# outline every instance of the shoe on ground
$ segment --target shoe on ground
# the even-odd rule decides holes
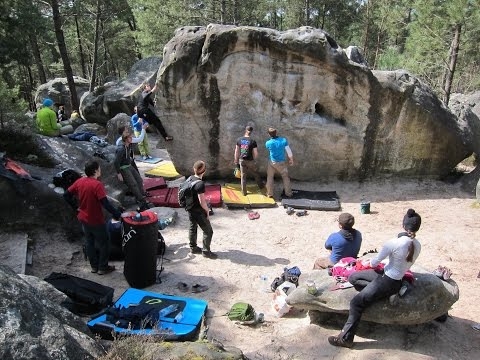
[[[105,269],[99,269],[98,271],[98,275],[104,275],[112,272],[115,271],[115,266],[110,265]]]
[[[286,212],[288,215],[292,215],[295,211],[292,207],[288,207],[286,211]]]
[[[98,272],[98,268],[91,268],[91,273],[97,273]]]
[[[149,160],[153,159],[153,157],[149,155],[146,155],[146,159]]]
[[[148,160],[148,157],[144,155],[144,156],[141,157],[141,159],[145,161],[146,160]]]
[[[173,139],[173,137],[171,136],[166,136],[165,139],[165,141],[172,141]]]
[[[218,255],[210,251],[203,251],[202,253],[203,257],[211,259],[217,259],[218,257]]]
[[[353,341],[348,341],[340,337],[336,336],[329,336],[328,339],[328,341],[331,345],[339,347],[352,348],[353,346]]]
[[[202,252],[202,248],[201,248],[197,246],[193,247],[191,247],[190,252],[192,254],[201,254]]]

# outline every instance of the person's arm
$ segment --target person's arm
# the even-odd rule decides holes
[[[108,197],[103,197],[105,198],[100,199],[100,201],[105,209],[113,215],[114,220],[119,220],[121,217],[121,212],[113,206],[107,198]]]
[[[325,249],[329,250],[331,251],[333,247],[332,233],[327,239],[325,243]]]
[[[388,256],[389,256],[392,251],[391,247],[390,242],[387,242],[376,256],[370,260],[370,265],[373,269],[374,268],[380,264],[380,262]]]
[[[258,156],[258,151],[257,147],[254,147],[252,150],[253,161],[254,160],[256,160]]]
[[[146,129],[148,126],[148,124],[144,124],[143,123],[141,132],[139,136],[140,137],[133,137],[132,139],[132,143],[141,143],[143,141],[146,134]]]
[[[236,165],[239,164],[239,158],[240,152],[238,144],[237,143],[235,147],[234,158],[234,162]]]
[[[48,113],[49,117],[49,120],[51,129],[61,129],[62,126],[57,121],[56,113],[53,110]]]
[[[121,161],[123,157],[124,147],[125,146],[121,145],[117,147],[115,155],[114,164],[115,169],[117,173],[117,177],[119,180],[119,181],[123,182],[123,178],[120,172]]]
[[[285,145],[285,150],[287,154],[289,160],[289,164],[292,165],[293,165],[293,154],[288,144],[286,147]]]
[[[197,195],[201,206],[204,210],[207,216],[208,219],[209,215],[209,211],[205,197],[205,193],[201,193]]]

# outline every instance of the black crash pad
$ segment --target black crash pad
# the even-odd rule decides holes
[[[297,209],[321,210],[330,211],[337,211],[341,209],[340,201],[336,191],[310,191],[298,190],[292,189],[292,197],[286,197],[283,193],[281,204],[285,207],[291,207]]]

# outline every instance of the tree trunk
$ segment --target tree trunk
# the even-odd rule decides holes
[[[234,25],[238,25],[240,21],[239,16],[239,2],[238,0],[234,0],[233,3],[233,23]]]
[[[304,24],[307,26],[311,25],[310,24],[310,11],[309,0],[305,0],[305,20]]]
[[[39,78],[41,84],[43,84],[47,82],[46,77],[46,75],[42,60],[40,51],[38,45],[37,39],[35,34],[31,33],[29,33],[29,40],[31,48],[37,69]]]
[[[367,1],[366,6],[366,17],[365,26],[364,39],[363,50],[365,59],[368,59],[368,42],[370,34],[369,32],[370,30],[370,14],[371,6],[373,6],[373,1]]]
[[[82,73],[83,76],[86,80],[87,76],[87,71],[83,53],[83,47],[81,38],[80,33],[80,31],[77,14],[75,14],[74,17],[75,22],[76,30],[78,45],[78,52],[81,65]]]
[[[59,50],[61,56],[68,85],[70,91],[71,103],[72,109],[79,109],[79,103],[73,75],[73,71],[71,65],[68,55],[63,32],[62,27],[62,21],[60,16],[58,0],[51,0],[52,11],[55,33]]]
[[[99,31],[100,23],[100,0],[97,0],[97,9],[95,27],[94,42],[93,57],[91,75],[92,73],[89,89],[90,93],[91,92],[93,91],[96,83],[98,55],[98,45],[100,34],[100,29]]]
[[[443,79],[443,102],[448,106],[451,91],[452,83],[454,75],[457,62],[458,53],[459,49],[461,32],[462,25],[457,23],[454,27],[454,33],[449,52],[449,62],[445,71]]]
[[[222,0],[221,3],[221,24],[226,24],[226,0]]]

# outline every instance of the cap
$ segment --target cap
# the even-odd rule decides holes
[[[49,98],[47,98],[43,100],[43,106],[48,107],[49,107],[53,105],[53,101]]]
[[[353,225],[354,225],[355,221],[354,217],[349,213],[341,213],[338,219],[339,224],[341,225],[343,229],[348,230],[352,229]]]

